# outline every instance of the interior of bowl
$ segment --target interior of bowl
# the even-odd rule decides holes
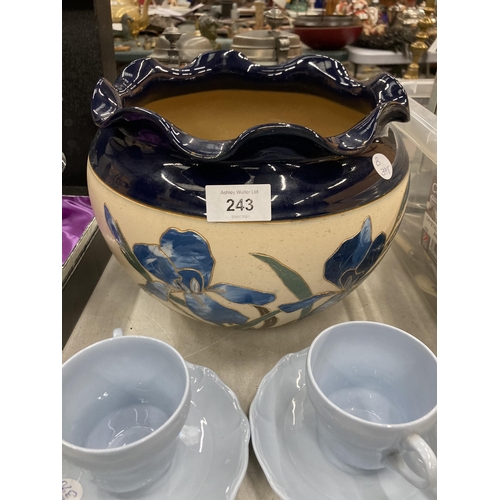
[[[338,135],[348,130],[361,121],[372,110],[362,99],[357,105],[344,103],[311,93],[273,90],[234,89],[217,89],[163,98],[142,104],[144,108],[155,112],[179,128],[192,136],[207,140],[220,141],[237,137],[246,130],[263,124],[280,123],[293,124],[308,128],[325,137]]]

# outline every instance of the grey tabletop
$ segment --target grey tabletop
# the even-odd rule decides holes
[[[362,285],[333,307],[303,320],[273,329],[242,331],[201,323],[174,312],[141,290],[120,266],[116,259],[112,257],[61,354],[64,361],[83,348],[111,336],[113,329],[119,327],[127,334],[152,336],[173,345],[189,362],[211,368],[236,394],[246,415],[262,379],[284,355],[306,348],[319,333],[330,325],[353,320],[363,320],[383,322],[405,330],[419,339],[435,352],[437,327],[436,310],[418,287],[393,246],[388,252],[375,270]],[[271,489],[250,445],[250,455],[248,469],[235,500],[279,500],[278,495]]]

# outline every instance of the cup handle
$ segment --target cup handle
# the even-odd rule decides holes
[[[123,336],[123,332],[121,328],[115,328],[113,331],[112,336],[113,338],[118,337],[119,337]]]
[[[437,459],[434,453],[430,447],[422,437],[416,434],[412,434],[405,439],[401,445],[404,450],[416,452],[422,463],[425,474],[425,477],[421,477],[411,470],[399,450],[384,457],[382,461],[383,465],[397,472],[413,485],[423,490],[436,483],[437,473]]]

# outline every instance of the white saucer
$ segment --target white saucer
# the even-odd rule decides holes
[[[181,433],[177,451],[173,462],[166,474],[151,486],[133,493],[116,495],[103,490],[89,481],[79,468],[63,460],[62,475],[64,487],[66,479],[72,479],[73,489],[85,500],[171,500],[175,499],[190,500],[233,500],[246,472],[248,463],[250,430],[248,420],[232,390],[227,387],[212,370],[205,367],[187,363],[191,379],[191,406],[186,423]],[[77,491],[80,487],[83,491],[83,495]]]
[[[366,472],[333,463],[327,460],[321,450],[316,435],[316,418],[305,389],[305,368],[307,353],[307,349],[297,353],[289,354],[280,360],[276,366],[264,377],[250,408],[250,422],[253,447],[258,460],[272,488],[282,500],[428,500],[436,498],[436,490],[420,490],[411,485],[396,473],[388,469]],[[436,432],[429,436],[425,436],[432,448],[436,450]]]

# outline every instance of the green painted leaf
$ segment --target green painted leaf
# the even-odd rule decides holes
[[[263,328],[268,328],[274,326],[277,322],[277,318],[274,316],[267,318],[264,323]],[[267,314],[271,311],[267,308],[255,305],[253,306],[258,310],[261,315],[262,316],[268,315]]]
[[[170,300],[175,303],[181,305],[185,307],[187,307],[187,306],[184,300],[183,300],[171,293],[170,295],[169,293],[169,300]]]
[[[300,300],[308,298],[313,295],[311,290],[303,278],[297,273],[284,265],[275,259],[271,257],[261,254],[252,253],[253,256],[269,265],[272,269],[282,281],[287,288]]]
[[[130,248],[121,230],[117,221],[115,219],[115,225],[116,229],[120,235],[122,244],[121,250],[123,254],[131,266],[148,281],[152,280],[147,272],[142,266]]]
[[[151,278],[144,268],[142,267],[140,263],[134,255],[125,251],[122,248],[122,252],[125,257],[131,266],[144,277],[147,281],[151,281]]]
[[[307,307],[303,309],[302,309],[301,313],[299,317],[299,319],[303,319],[305,317],[312,311],[313,305],[311,305]]]
[[[259,324],[260,323],[264,322],[270,318],[274,317],[276,315],[282,311],[278,310],[275,310],[258,318],[248,322],[242,325],[235,327],[235,329],[248,329],[253,327]]]

